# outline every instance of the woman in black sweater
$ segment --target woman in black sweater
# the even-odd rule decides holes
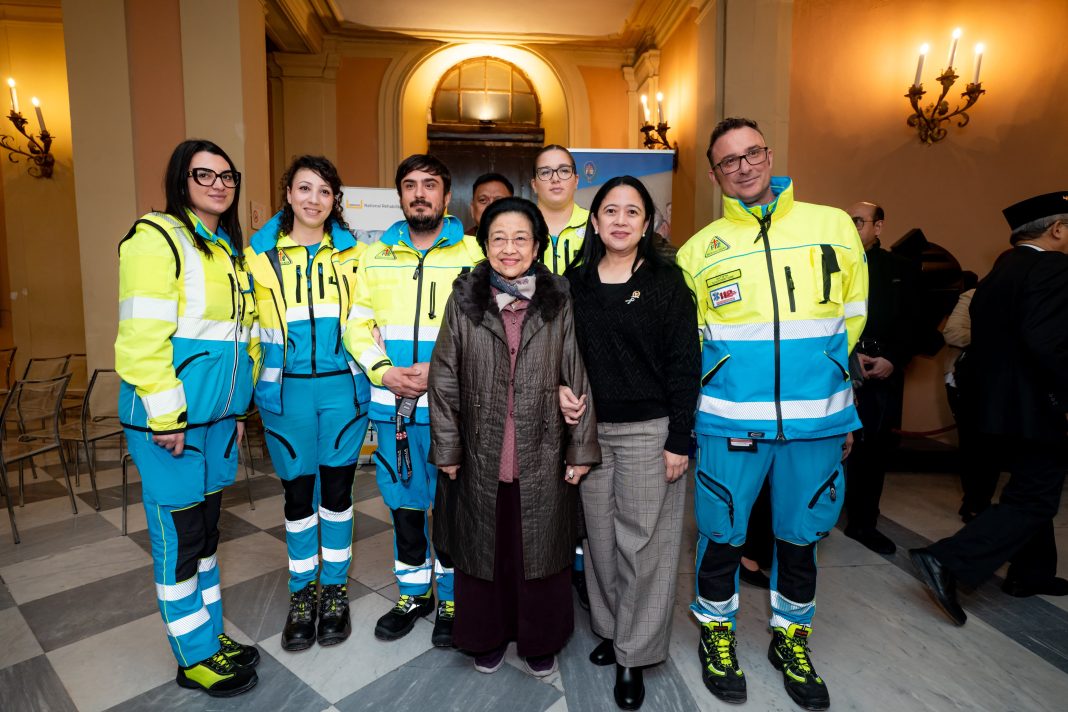
[[[597,411],[602,464],[592,470],[580,487],[588,533],[587,545],[593,576],[587,576],[593,631],[605,640],[589,656],[596,665],[617,664],[615,700],[622,709],[637,709],[645,698],[641,667],[663,662],[667,656],[675,594],[686,484],[680,479],[686,471],[700,378],[700,353],[695,302],[680,270],[657,251],[652,223],[655,208],[649,192],[638,179],[623,175],[606,182],[594,197],[583,249],[567,272],[573,296],[576,330]]]

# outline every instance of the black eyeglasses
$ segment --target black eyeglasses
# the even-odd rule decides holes
[[[554,174],[562,181],[570,180],[575,174],[575,167],[571,165],[564,165],[557,168],[545,167],[537,168],[534,173],[538,179],[545,182],[551,181]]]
[[[200,185],[206,187],[212,187],[217,179],[221,180],[223,186],[227,188],[235,188],[239,185],[241,178],[241,174],[236,171],[229,170],[219,173],[207,168],[194,168],[187,172],[187,177],[192,177],[195,182]]]
[[[865,219],[861,217],[857,216],[850,216],[855,225],[858,230],[862,229],[865,223],[873,223],[879,221],[875,219]]]
[[[741,156],[729,156],[713,166],[713,169],[719,169],[722,174],[729,174],[737,171],[741,166],[741,160],[744,159],[750,166],[754,166],[762,164],[767,160],[769,148],[765,147],[754,147],[749,149]]]

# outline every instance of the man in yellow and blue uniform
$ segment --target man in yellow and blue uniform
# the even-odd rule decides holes
[[[807,639],[815,607],[816,544],[836,523],[844,498],[843,456],[849,433],[859,426],[846,364],[866,321],[867,273],[863,247],[851,219],[842,210],[794,201],[792,180],[771,177],[772,153],[755,123],[747,119],[726,119],[713,130],[708,153],[712,178],[724,192],[724,216],[690,238],[677,257],[698,300],[698,325],[703,343],[702,389],[697,416],[698,456],[695,493],[698,528],[696,599],[691,608],[703,627],[700,654],[705,685],[715,696],[732,703],[746,700],[746,685],[736,657],[734,625],[738,607],[737,572],[751,507],[766,477],[770,478],[776,548],[771,578],[772,638],[768,660],[783,673],[787,693],[805,709],[827,709],[830,695],[808,656]]]
[[[434,610],[431,571],[435,575],[440,603],[431,642],[438,646],[451,646],[454,603],[452,564],[446,552],[430,550],[426,511],[434,505],[437,469],[428,462],[430,439],[429,411],[425,392],[430,358],[453,281],[483,257],[473,238],[465,238],[461,221],[445,214],[452,184],[447,166],[433,156],[418,154],[406,158],[397,169],[396,184],[406,220],[398,222],[365,250],[357,276],[355,296],[343,342],[369,377],[371,384],[370,416],[380,437],[376,451],[377,481],[384,500],[392,512],[395,540],[394,570],[401,595],[395,607],[376,622],[375,637],[393,641],[409,633],[417,618]]]
[[[245,414],[252,396],[254,362],[248,351],[255,314],[249,277],[236,258],[231,241],[221,228],[212,234],[190,210],[186,216],[206,250],[201,250],[186,226],[172,215],[153,213],[141,218],[120,245],[119,326],[115,347],[116,369],[122,379],[118,406],[131,453],[141,476],[147,525],[151,540],[157,599],[172,650],[183,669],[234,649],[245,664],[254,665],[259,657],[254,648],[236,645],[224,633],[217,556],[222,489],[234,481],[238,462],[237,417]],[[153,436],[184,434],[184,445],[172,452],[153,442]],[[222,685],[211,694],[234,694]],[[192,687],[179,671],[179,684]]]
[[[290,579],[291,609],[281,638],[284,650],[304,650],[317,640],[321,646],[343,642],[351,631],[346,586],[352,553],[353,516],[352,487],[360,450],[368,425],[369,384],[366,377],[341,345],[360,257],[365,246],[334,220],[328,219],[322,242],[310,246],[300,245],[281,230],[281,212],[254,235],[245,254],[255,282],[263,363],[254,397],[263,419],[268,450],[286,495],[284,508]],[[316,595],[316,581],[322,588]]]

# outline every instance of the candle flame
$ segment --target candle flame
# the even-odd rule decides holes
[[[926,55],[929,51],[929,43],[925,43],[921,46],[919,51],[921,55]]]
[[[40,103],[37,97],[32,97],[31,100],[31,104],[35,107],[39,107]]]
[[[985,46],[983,43],[980,43],[976,44],[975,50],[977,54],[982,54],[985,50]]]
[[[15,81],[13,78],[7,78],[7,83],[9,87],[13,88],[16,86]]]
[[[661,92],[657,92],[656,97],[657,101],[659,102],[663,100],[663,93]]]
[[[953,39],[959,39],[961,36],[962,32],[960,28],[956,28],[953,33],[952,35]]]
[[[647,95],[643,94],[642,94],[640,98],[640,100],[643,106],[647,105]]]

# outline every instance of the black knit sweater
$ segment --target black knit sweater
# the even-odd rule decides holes
[[[576,332],[587,370],[598,422],[636,422],[668,416],[669,432],[664,448],[671,452],[687,456],[700,386],[700,354],[695,301],[679,269],[674,264],[654,265],[643,263],[625,284],[602,284],[595,270],[591,270],[587,280],[570,273]]]

